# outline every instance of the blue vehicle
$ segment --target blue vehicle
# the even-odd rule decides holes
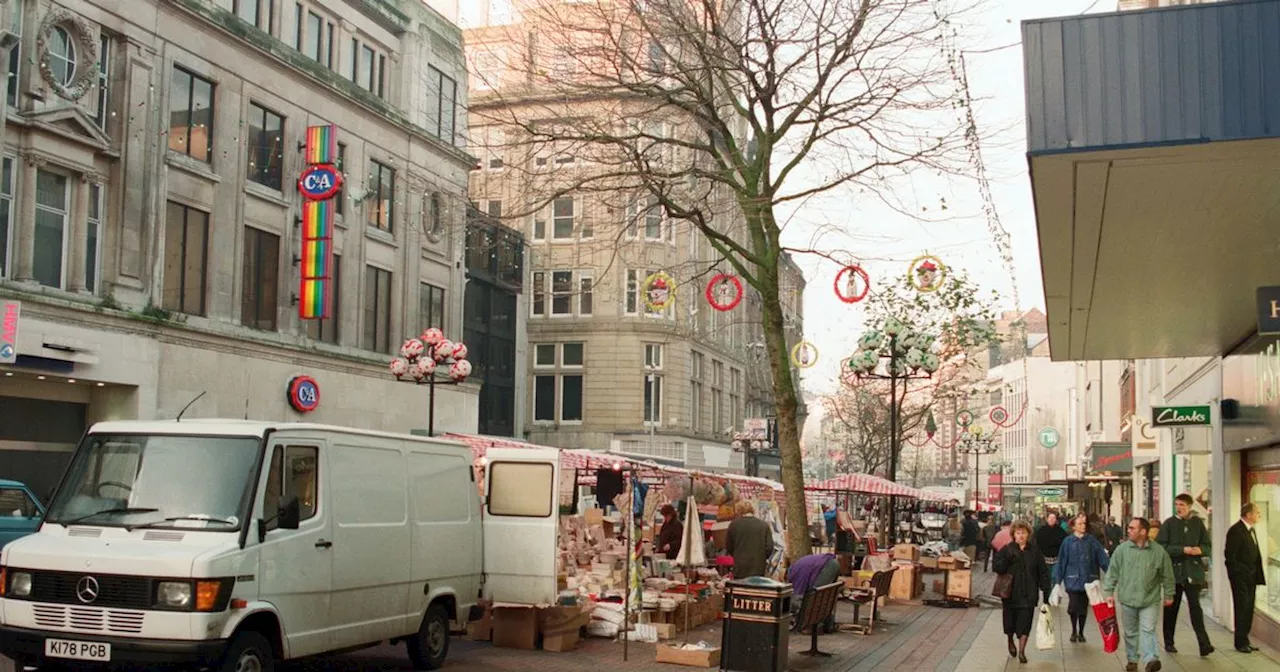
[[[44,513],[44,507],[39,500],[23,483],[7,480],[0,480],[0,548],[17,539],[37,531]]]

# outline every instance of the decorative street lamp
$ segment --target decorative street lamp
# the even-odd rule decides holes
[[[979,495],[979,471],[981,456],[990,455],[998,451],[998,447],[994,445],[994,438],[990,436],[984,436],[984,430],[981,426],[968,429],[964,432],[957,448],[958,453],[974,456],[973,507],[975,511],[978,507]]]
[[[901,406],[905,398],[907,381],[915,379],[928,379],[939,369],[940,359],[932,350],[937,336],[914,332],[900,320],[890,317],[882,324],[882,329],[865,332],[858,340],[859,348],[845,363],[851,373],[858,379],[888,380],[890,385],[890,449],[888,478],[895,483],[901,442]],[[891,536],[896,534],[896,497],[890,496],[888,531]],[[901,380],[902,399],[897,396]]]
[[[434,436],[435,402],[435,389],[437,385],[456,385],[466,380],[472,372],[472,366],[467,358],[468,352],[467,346],[461,341],[456,342],[446,339],[440,329],[432,327],[425,330],[419,338],[411,338],[402,345],[399,357],[392,359],[389,365],[390,372],[398,381],[429,385],[428,436]],[[447,371],[447,378],[440,378],[438,374]]]

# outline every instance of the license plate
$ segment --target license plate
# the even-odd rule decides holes
[[[111,661],[111,645],[107,643],[79,641],[58,639],[46,639],[45,646],[45,656],[56,658],[89,661]]]

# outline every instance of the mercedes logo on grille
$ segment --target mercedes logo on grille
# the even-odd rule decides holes
[[[76,583],[76,595],[81,602],[87,604],[94,602],[99,595],[100,588],[98,582],[94,577],[88,576],[84,576]]]

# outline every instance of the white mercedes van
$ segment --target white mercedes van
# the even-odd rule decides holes
[[[447,656],[451,626],[464,624],[482,591],[511,602],[544,603],[554,600],[559,462],[555,451],[494,450],[490,455],[489,525],[485,523],[468,448],[451,441],[318,425],[222,420],[104,422],[91,427],[78,449],[37,532],[5,546],[0,555],[0,652],[23,665],[171,665],[230,671],[272,671],[276,662],[390,642],[404,642],[415,668],[437,669]],[[506,550],[491,554],[488,578],[484,575],[486,538]]]

